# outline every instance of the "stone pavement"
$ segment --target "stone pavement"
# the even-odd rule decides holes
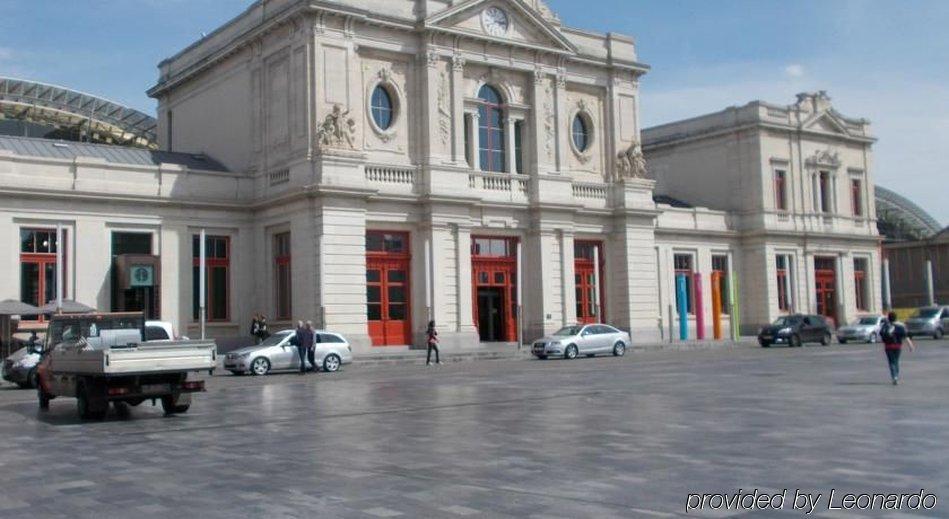
[[[54,400],[49,412],[38,412],[33,392],[0,388],[0,464],[3,481],[0,517],[345,517],[683,517],[688,493],[794,489],[816,492],[934,492],[940,499],[937,509],[905,517],[949,517],[949,408],[949,342],[921,341],[921,351],[906,355],[903,386],[891,387],[880,347],[862,346],[646,352],[621,358],[534,361],[527,359],[462,363],[439,367],[401,366],[361,369],[357,363],[336,374],[213,377],[188,414],[167,418],[146,403],[125,420],[111,414],[105,422],[78,422],[73,400]],[[819,509],[820,517],[861,517]],[[802,517],[787,510],[767,516]]]

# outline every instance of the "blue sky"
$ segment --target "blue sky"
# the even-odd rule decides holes
[[[636,37],[641,60],[654,68],[643,80],[642,117],[646,126],[705,113],[759,99],[781,104],[791,103],[798,91],[827,89],[841,113],[870,119],[879,142],[875,148],[875,181],[912,198],[945,225],[949,222],[949,174],[941,154],[949,139],[949,0],[547,0],[566,25],[592,30],[621,32]],[[143,93],[157,79],[157,63],[245,9],[251,0],[0,0],[0,74],[57,84],[93,93],[153,113],[155,103]]]

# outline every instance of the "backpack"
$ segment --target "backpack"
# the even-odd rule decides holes
[[[886,321],[881,326],[880,332],[880,336],[883,342],[887,344],[892,344],[896,342],[894,334],[895,332],[895,327],[892,322]]]

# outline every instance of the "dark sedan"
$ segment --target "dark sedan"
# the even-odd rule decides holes
[[[794,314],[780,317],[772,324],[761,329],[758,335],[759,344],[763,347],[769,347],[773,344],[786,344],[792,347],[799,347],[806,343],[819,343],[825,346],[830,345],[833,333],[825,318],[817,315]]]

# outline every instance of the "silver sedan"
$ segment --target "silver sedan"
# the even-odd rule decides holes
[[[551,356],[561,356],[565,359],[573,359],[580,355],[591,357],[600,354],[611,354],[615,356],[623,356],[631,343],[630,335],[611,326],[603,324],[588,324],[563,327],[553,334],[539,339],[533,343],[531,353],[540,359],[545,359]]]
[[[865,316],[859,318],[851,324],[839,328],[836,333],[838,340],[842,345],[850,341],[857,341],[871,343],[876,343],[880,338],[880,333],[884,318],[883,316]]]
[[[290,339],[296,333],[292,330],[285,330],[273,334],[260,344],[239,349],[226,354],[223,367],[237,375],[247,373],[258,375],[265,375],[273,371],[301,369],[297,347],[290,344]],[[318,368],[326,372],[334,372],[339,370],[341,366],[352,362],[353,358],[351,347],[346,339],[340,334],[316,330],[320,342],[315,344],[315,358],[316,366],[308,366],[313,369]]]

